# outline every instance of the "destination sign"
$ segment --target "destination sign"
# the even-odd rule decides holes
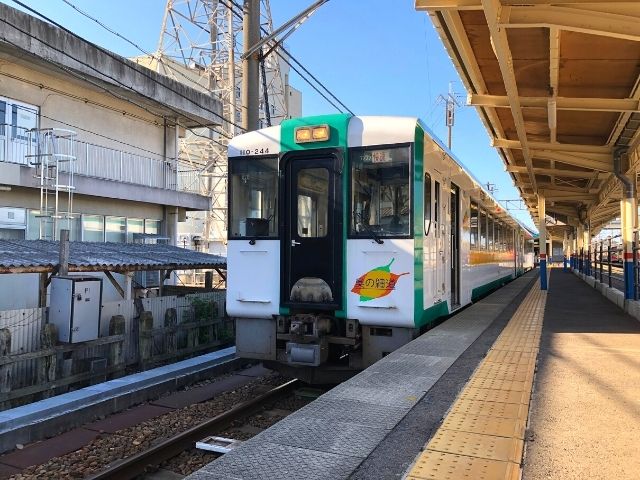
[[[363,163],[368,163],[372,164],[393,162],[393,156],[392,149],[380,149],[378,150],[371,150],[363,151],[359,156],[359,160]]]

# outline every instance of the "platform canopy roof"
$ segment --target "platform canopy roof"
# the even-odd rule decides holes
[[[111,272],[124,273],[133,271],[156,270],[217,269],[226,269],[226,258],[163,244],[80,242],[69,242],[69,272]],[[0,274],[15,273],[51,273],[56,271],[59,263],[59,242],[39,240],[0,240]]]
[[[568,225],[590,222],[592,230],[596,231],[619,214],[621,184],[614,174],[614,152],[620,147],[631,147],[621,157],[622,170],[635,182],[636,165],[640,160],[638,152],[638,129],[640,125],[640,1],[532,0],[415,0],[416,10],[428,12],[468,91],[468,103],[476,107],[495,147],[499,150],[506,166],[533,216],[537,221],[537,194],[543,194],[546,199],[547,224]]]

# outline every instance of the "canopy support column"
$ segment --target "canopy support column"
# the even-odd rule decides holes
[[[566,273],[567,269],[567,261],[569,249],[568,244],[568,239],[567,232],[568,231],[564,230],[563,235],[563,269]]]
[[[538,193],[538,213],[539,223],[538,227],[539,233],[539,247],[540,251],[539,255],[540,259],[540,284],[541,290],[547,290],[547,240],[546,223],[545,219],[546,215],[546,204],[544,195]]]

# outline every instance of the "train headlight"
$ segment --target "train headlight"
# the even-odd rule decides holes
[[[316,142],[329,140],[330,133],[329,126],[325,124],[325,125],[314,126],[308,127],[300,127],[296,128],[295,133],[295,142],[298,143]]]

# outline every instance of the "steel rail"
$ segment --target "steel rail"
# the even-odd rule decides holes
[[[129,457],[117,461],[101,471],[87,478],[87,480],[100,480],[109,479],[128,480],[145,473],[150,466],[156,466],[193,446],[196,442],[218,430],[226,427],[239,418],[250,414],[257,410],[267,402],[274,400],[289,393],[294,388],[299,385],[299,380],[294,379],[269,391],[264,394],[235,406],[227,411],[146,449]]]

